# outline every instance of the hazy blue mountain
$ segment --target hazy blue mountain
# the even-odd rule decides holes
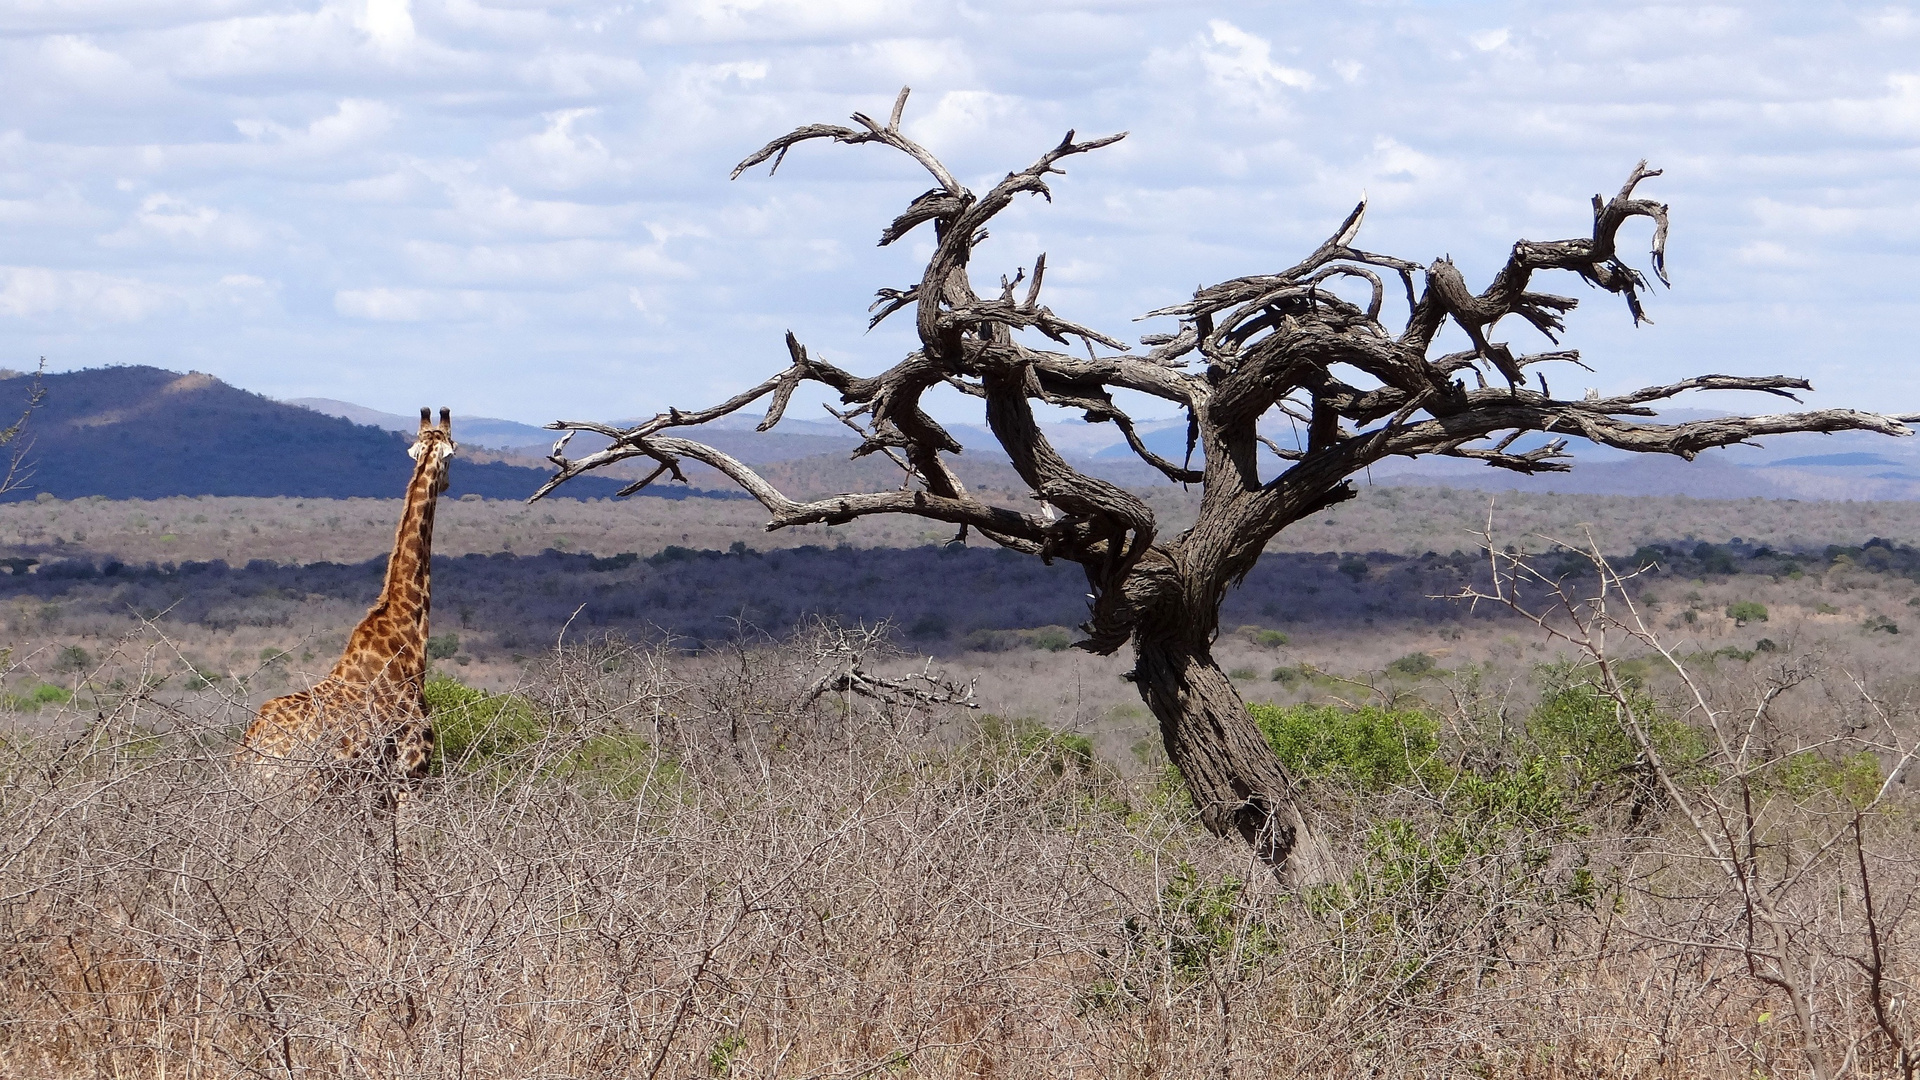
[[[507,449],[536,445],[549,446],[557,434],[532,425],[497,418],[477,417],[456,417],[455,442],[496,449]],[[410,436],[417,430],[418,415],[392,414],[347,402],[325,398],[286,399],[285,404],[299,406],[330,416],[346,419],[356,424],[372,426]]]
[[[336,497],[398,497],[403,493],[413,466],[403,436],[280,402],[232,387],[207,374],[173,372],[145,366],[120,366],[46,375],[44,402],[28,420],[28,485],[0,498],[31,499],[44,492],[63,499],[95,495],[117,498],[156,498],[181,495]],[[472,493],[491,498],[524,499],[548,478],[541,469],[456,460],[450,475],[450,498]],[[0,412],[11,419],[24,401],[31,379],[18,376],[0,380]],[[613,479],[580,477],[562,492],[572,498],[607,497],[622,485]],[[684,489],[661,489],[666,497],[684,496]],[[456,439],[463,427],[455,418]]]
[[[5,497],[19,499],[47,490],[63,498],[91,494],[125,497],[204,494],[392,497],[403,488],[410,463],[403,448],[418,419],[324,397],[279,403],[201,375],[122,366],[46,377],[48,400],[30,424],[36,473],[31,488]],[[1920,499],[1920,440],[1845,433],[1783,436],[1754,445],[1710,451],[1693,464],[1667,457],[1631,455],[1571,440],[1577,463],[1572,473],[1528,477],[1456,459],[1388,460],[1358,482],[1615,494],[1688,494],[1703,498]],[[736,414],[691,434],[759,468],[775,467],[796,490],[850,490],[873,478],[845,473],[858,436],[832,419],[787,418],[771,434],[752,431],[760,417]],[[1042,425],[1058,449],[1096,474],[1130,487],[1165,481],[1132,456],[1111,425],[1089,425],[1072,418]],[[460,462],[453,475],[453,494],[472,492],[495,498],[525,498],[545,480],[545,471],[501,463]],[[494,418],[455,417],[456,441],[543,457],[556,434],[532,425]],[[951,424],[946,427],[969,449],[955,465],[994,473],[997,486],[1018,485],[990,433],[980,425]],[[1146,445],[1176,463],[1186,456],[1184,420],[1157,420],[1139,424]],[[569,498],[605,497],[619,488],[620,480],[587,475],[561,489]],[[709,490],[658,483],[646,495],[738,494],[716,476],[697,480]],[[0,412],[25,391],[26,381],[0,380]],[[1661,421],[1680,422],[1716,415],[1702,410],[1663,411]],[[596,436],[579,436],[569,447],[575,457],[605,443]],[[1284,423],[1265,433],[1285,445],[1294,442]],[[1514,443],[1515,450],[1531,449],[1548,438],[1532,434]]]

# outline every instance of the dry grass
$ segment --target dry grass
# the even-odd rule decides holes
[[[838,662],[831,630],[781,643],[687,655],[618,643],[566,650],[523,688],[541,729],[508,731],[435,777],[396,825],[363,809],[239,786],[224,764],[245,709],[214,694],[164,701],[141,691],[144,653],[125,660],[129,687],[74,738],[15,738],[1,766],[0,1073],[10,1076],[637,1076],[1772,1076],[1804,1073],[1803,1040],[1778,989],[1749,975],[1742,910],[1675,816],[1618,776],[1529,804],[1501,694],[1455,679],[1437,753],[1384,787],[1326,777],[1311,785],[1324,830],[1351,876],[1298,897],[1281,893],[1236,850],[1199,833],[1181,797],[1149,779],[1128,782],[1045,729],[978,724],[966,714],[813,693]],[[1907,897],[1915,890],[1913,818],[1897,801],[1865,817],[1860,860],[1882,906],[1867,936],[1844,792],[1819,784],[1765,789],[1762,862],[1797,924],[1794,953],[1829,1056],[1862,1076],[1894,1069],[1858,959],[1879,943],[1895,1032],[1905,1031]],[[1767,733],[1781,748],[1834,747],[1879,715],[1904,732],[1911,715],[1830,671],[1781,700]],[[1709,691],[1734,703],[1760,683],[1729,679]]]

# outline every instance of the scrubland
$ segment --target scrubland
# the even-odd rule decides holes
[[[1543,575],[1591,596],[1595,567],[1548,542],[1591,518],[1617,566],[1650,567],[1627,588],[1691,684],[1644,642],[1614,640],[1611,668],[1499,605],[1440,598],[1493,585],[1469,534],[1486,507],[1369,491],[1314,528],[1403,523],[1372,546],[1271,553],[1230,600],[1216,653],[1292,771],[1337,871],[1327,884],[1287,894],[1239,848],[1201,832],[1117,658],[1064,650],[1083,605],[1075,572],[985,551],[809,544],[778,550],[693,517],[752,507],[666,503],[643,544],[633,505],[557,504],[489,525],[501,504],[447,504],[435,573],[435,707],[443,760],[402,817],[231,773],[225,763],[252,707],[322,672],[375,590],[394,506],[231,500],[6,507],[0,529],[27,572],[3,576],[9,729],[0,751],[0,1073],[11,1076],[1595,1076],[1901,1075],[1911,1064],[1912,922],[1920,849],[1906,767],[1913,744],[1920,567],[1903,507],[1520,499],[1494,542],[1532,548]],[[184,545],[245,540],[210,560],[158,558],[133,515]],[[878,699],[832,690],[853,667],[902,686]],[[976,709],[922,700],[971,683]]]
[[[1662,792],[1586,671],[1564,664],[1531,670],[1525,694],[1484,668],[1399,664],[1358,708],[1339,704],[1330,678],[1320,705],[1257,707],[1256,716],[1296,773],[1339,871],[1329,884],[1285,894],[1238,847],[1207,838],[1170,776],[1120,773],[1084,738],[1040,721],[816,691],[852,663],[882,678],[927,670],[858,636],[818,627],[785,642],[701,653],[603,642],[564,648],[501,696],[433,684],[445,757],[397,821],[343,796],[316,801],[300,784],[238,779],[225,764],[246,708],[212,689],[170,698],[149,685],[155,641],[128,652],[121,690],[94,692],[78,728],[6,742],[0,808],[10,825],[0,855],[0,1070],[9,1075],[394,1076],[1764,1076],[1805,1074],[1808,1047],[1857,1074],[1898,1075],[1907,1033],[1915,830],[1904,784],[1882,784],[1912,726],[1910,703],[1829,649],[1702,665],[1704,697],[1766,746],[1736,769],[1672,680],[1639,658],[1635,693],[1688,811],[1718,811],[1790,934],[1776,942]],[[1742,719],[1771,694],[1760,725]]]
[[[1861,544],[1873,537],[1920,544],[1920,502],[1811,502],[1503,493],[1362,485],[1356,498],[1295,525],[1276,538],[1269,551],[1416,554],[1473,549],[1492,509],[1501,535],[1531,551],[1548,547],[1546,536],[1577,544],[1590,532],[1603,551],[1624,553],[1643,543],[1681,540],[1723,543],[1736,538],[1787,549]],[[183,497],[157,500],[80,499],[0,504],[0,547],[9,556],[49,560],[72,556],[112,557],[128,563],[201,561],[358,562],[386,554],[399,512],[399,500]],[[499,500],[443,500],[437,513],[435,545],[439,554],[572,552],[611,556],[630,551],[649,556],[669,545],[724,550],[739,541],[758,551],[803,546],[908,547],[947,542],[954,532],[927,521],[869,517],[844,526],[800,526],[767,533],[764,510],[750,500],[735,498],[656,499],[642,496],[618,501],[555,498],[531,505]],[[1199,491],[1162,486],[1140,490],[1168,533],[1193,520]],[[1004,504],[1032,506],[1025,494],[991,487],[984,497]]]

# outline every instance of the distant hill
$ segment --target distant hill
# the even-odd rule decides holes
[[[751,430],[759,418],[727,417],[700,429],[695,437],[751,465],[839,453],[844,457],[859,445],[859,438],[842,425],[787,419],[776,432],[762,433]],[[514,421],[495,418],[468,418],[455,434],[462,444],[488,447],[522,457],[543,459],[561,433]],[[295,398],[284,403],[396,432],[410,433],[418,420],[349,402],[324,398]],[[608,440],[591,433],[579,433],[569,444],[569,456],[578,457],[604,447]],[[639,423],[638,418],[614,420],[620,427]]]
[[[1871,433],[1782,435],[1749,445],[1707,451],[1692,463],[1661,455],[1635,455],[1570,439],[1577,463],[1571,473],[1526,476],[1458,459],[1388,459],[1360,478],[1376,484],[1579,494],[1657,495],[1680,494],[1703,498],[1781,498],[1872,501],[1920,499],[1920,439],[1892,439]],[[898,469],[879,455],[849,461],[859,438],[836,421],[789,417],[769,434],[752,431],[759,416],[736,414],[686,433],[754,466],[790,495],[805,497],[898,484]],[[1049,439],[1077,467],[1122,486],[1138,488],[1166,485],[1165,478],[1136,458],[1112,425],[1053,419],[1041,424]],[[492,448],[503,462],[469,468],[469,483],[483,481],[476,468],[497,468],[535,475],[556,434],[529,424],[477,416],[455,424],[457,441]],[[1017,491],[1023,487],[991,433],[979,424],[951,423],[944,425],[967,449],[951,463],[969,485]],[[285,404],[394,431],[411,432],[416,420],[334,399],[308,398]],[[1142,419],[1137,428],[1149,448],[1177,463],[1187,457],[1185,419]],[[711,470],[689,463],[686,472],[694,487],[659,482],[646,492],[666,496],[739,494],[733,484]],[[561,491],[578,498],[599,495],[647,471],[632,463],[572,482]],[[1298,438],[1290,423],[1272,417],[1262,432],[1284,446]],[[1661,412],[1660,422],[1682,422],[1724,414],[1675,407]],[[568,453],[576,458],[606,445],[602,437],[582,434],[571,441]],[[1514,445],[1518,451],[1537,447],[1549,437],[1529,434]],[[1192,461],[1198,467],[1205,457],[1196,446]],[[522,496],[538,485],[536,479],[515,493]]]
[[[509,449],[550,443],[556,434],[528,424],[490,417],[469,417],[461,419],[456,428],[456,442],[465,445],[483,446],[494,449]],[[365,425],[410,435],[417,429],[417,417],[389,413],[339,400],[323,398],[287,399],[284,404],[299,406],[326,415],[345,419],[359,425]]]
[[[62,499],[98,495],[114,498],[158,498],[181,495],[336,497],[399,497],[413,469],[404,436],[267,399],[200,373],[183,374],[144,366],[127,366],[45,375],[46,398],[28,422],[30,478],[26,487],[0,496],[4,500],[32,499],[44,491]],[[449,497],[473,493],[489,498],[525,499],[548,477],[541,469],[458,460],[451,471]],[[608,497],[622,485],[616,480],[582,476],[559,493],[572,498]],[[0,379],[0,412],[12,416],[26,396],[28,380]],[[676,486],[658,494],[683,498],[688,492]],[[456,441],[462,433],[460,418],[454,417]]]

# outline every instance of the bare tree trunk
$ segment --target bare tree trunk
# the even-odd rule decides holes
[[[1331,868],[1299,809],[1293,783],[1247,711],[1246,706],[1206,646],[1165,639],[1138,640],[1135,679],[1143,699],[1159,721],[1166,751],[1182,775],[1208,829],[1217,836],[1240,835],[1287,885],[1296,887],[1329,880]]]

